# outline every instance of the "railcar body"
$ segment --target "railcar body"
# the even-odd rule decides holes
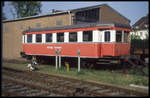
[[[114,23],[90,23],[90,24],[70,25],[71,26],[57,27],[50,28],[36,29],[30,29],[23,32],[22,38],[23,48],[22,47],[24,55],[35,56],[56,56],[55,51],[60,49],[61,51],[61,56],[64,57],[76,57],[78,56],[77,51],[80,50],[80,57],[83,58],[102,58],[105,56],[113,56],[130,55],[130,34],[129,34],[131,30],[130,26],[122,24]]]

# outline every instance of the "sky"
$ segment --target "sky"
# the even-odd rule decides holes
[[[102,1],[104,2],[100,1],[75,1],[77,2],[73,1],[74,2],[68,1],[62,1],[64,2],[56,1],[46,1],[42,2],[42,5],[41,10],[42,10],[41,14],[48,14],[52,12],[52,9],[61,10],[66,10],[79,8],[91,6],[102,4],[107,4],[113,8],[132,22],[129,24],[132,25],[142,17],[147,15],[149,11],[149,2],[147,1],[131,1],[133,2],[129,1],[128,2],[126,1],[114,1],[108,2]],[[10,2],[5,2],[5,6],[2,8],[3,12],[4,13],[6,18],[9,20],[13,19],[15,18],[11,12],[13,11],[13,9],[11,5],[10,6]]]

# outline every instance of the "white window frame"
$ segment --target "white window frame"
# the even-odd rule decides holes
[[[98,30],[98,42],[103,42],[103,31]]]
[[[93,35],[93,39],[92,37],[93,41],[91,42],[99,42],[99,38],[100,34],[99,35],[99,30],[94,30],[92,31]]]
[[[22,35],[22,43],[24,44],[25,43],[24,40],[24,35]]]
[[[52,43],[57,43],[57,37],[56,33],[52,33]]]
[[[69,32],[64,32],[64,42],[68,43],[69,41]]]
[[[32,43],[36,43],[36,34],[32,34]]]
[[[46,43],[46,34],[42,34],[42,43]]]
[[[124,31],[122,31],[122,41],[120,42],[124,43]]]
[[[110,42],[116,42],[116,30],[110,30],[111,34],[110,35]]]
[[[25,36],[25,43],[27,43],[27,35],[23,35]]]
[[[77,42],[83,42],[83,31],[78,31],[77,34]]]

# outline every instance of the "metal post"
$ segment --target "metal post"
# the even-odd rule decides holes
[[[78,72],[80,72],[80,50],[78,50],[77,54],[78,52]]]
[[[124,41],[124,31],[122,31],[122,44]]]
[[[58,67],[57,60],[57,49],[55,50],[56,56],[56,64],[55,62],[56,66],[56,71],[57,69],[57,65]]]
[[[59,49],[59,68],[61,68],[61,49]]]

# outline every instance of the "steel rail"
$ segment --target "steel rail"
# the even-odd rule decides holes
[[[35,80],[41,82],[47,83],[51,83],[56,86],[57,85],[61,87],[61,86],[71,90],[75,90],[76,88],[77,87],[69,86],[66,84],[61,84],[57,82],[59,81],[55,81],[55,83],[49,80],[48,80],[37,78],[38,75],[42,76],[43,75],[44,77],[51,78],[55,78],[62,79],[66,81],[67,79],[67,81],[71,81],[75,83],[80,83],[78,82],[82,83],[91,84],[94,86],[105,86],[105,89],[109,89],[116,90],[120,92],[124,92],[128,94],[129,95],[144,96],[148,96],[148,93],[144,92],[141,92],[125,88],[118,87],[110,85],[95,83],[87,81],[80,80],[68,78],[59,76],[51,75],[46,74],[38,72],[30,72],[25,70],[24,72],[29,75],[24,78],[28,79],[26,78],[31,79],[33,79],[35,82]],[[94,91],[91,91],[85,90],[86,94],[90,95],[93,94],[97,96],[97,95],[104,96],[113,96],[110,94],[98,93]],[[34,79],[28,76],[31,75],[36,75],[36,77],[34,77]],[[16,75],[13,75],[13,72],[12,75],[14,76]]]
[[[16,74],[12,72],[7,73],[3,71],[3,73],[16,78],[21,78],[29,80],[31,80],[42,83],[47,84],[45,83],[50,84],[54,86],[63,87],[64,87],[70,90],[76,91],[77,87],[71,86],[66,85],[68,84],[62,84],[57,81],[51,82],[53,81],[38,78],[36,77],[31,77],[26,75]],[[110,94],[99,93],[95,91],[91,91],[87,90],[84,89],[84,91],[87,95],[100,96],[113,96]]]

